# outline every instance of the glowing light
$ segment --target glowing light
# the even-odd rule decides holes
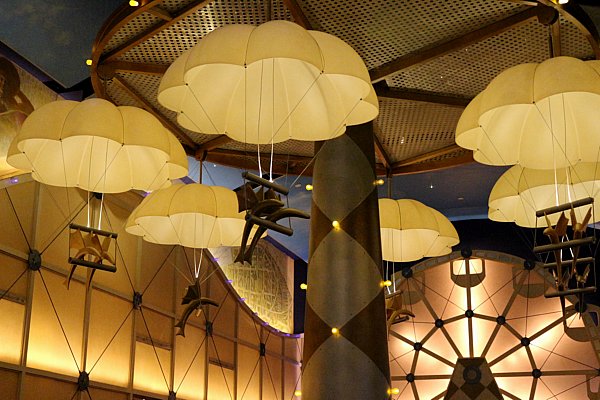
[[[313,189],[313,185],[309,184],[308,183],[305,187],[306,190],[308,191],[312,191]]]
[[[340,223],[336,220],[335,219],[332,223],[332,225],[336,230],[340,228]]]
[[[384,183],[384,179],[379,179],[374,182],[375,185],[380,185],[378,186],[384,185],[385,181]]]
[[[90,59],[88,59],[85,61],[86,65],[91,66],[93,63],[94,62]]]
[[[302,290],[306,290],[307,289],[307,285],[306,283],[302,283],[301,282],[300,287]]]
[[[386,280],[382,282],[382,286],[386,287],[390,287],[392,284],[393,283],[389,280]]]
[[[294,396],[299,397],[303,396],[302,395],[302,392],[299,390],[295,390],[294,392]]]
[[[400,393],[400,392],[399,388],[392,388],[388,389],[387,393],[391,395],[395,395]]]
[[[139,2],[136,0],[130,0],[129,3],[130,6],[135,7],[139,6]]]
[[[332,334],[336,335],[339,334],[339,329],[334,327],[334,328],[331,329]]]
[[[483,272],[483,259],[474,259],[472,258],[467,260],[460,260],[460,262],[452,262],[452,268],[454,275],[466,275],[467,273],[466,266],[466,262],[468,262],[469,268],[469,274],[479,274]]]

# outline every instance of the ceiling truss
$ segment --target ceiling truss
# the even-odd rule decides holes
[[[114,13],[99,33],[94,47],[92,73],[92,83],[98,96],[107,98],[104,81],[111,80],[148,111],[152,113],[181,140],[189,154],[200,160],[224,164],[241,168],[256,168],[257,158],[241,151],[222,149],[232,141],[224,134],[200,143],[191,137],[170,118],[166,116],[149,101],[146,93],[142,93],[124,78],[124,74],[135,74],[151,76],[162,76],[168,68],[166,64],[124,59],[123,55],[167,29],[181,23],[210,4],[221,2],[212,0],[192,1],[175,12],[167,10],[160,0],[149,0],[134,8],[125,5]],[[550,0],[529,1],[515,0],[494,0],[514,3],[516,7],[528,7],[498,20],[448,40],[440,40],[396,57],[373,68],[369,72],[379,99],[389,99],[418,104],[423,103],[446,106],[462,109],[469,103],[471,95],[464,97],[426,90],[416,87],[390,87],[387,78],[401,72],[420,68],[435,59],[449,55],[536,20],[549,26],[548,45],[549,56],[564,55],[562,30],[557,18],[559,14],[577,27],[589,43],[591,55],[600,59],[599,35],[590,19],[577,4],[557,5]],[[414,173],[449,167],[472,161],[472,155],[452,143],[443,142],[416,155],[404,156],[396,154],[396,147],[389,147],[388,140],[384,141],[376,124],[375,141],[378,175],[392,175]],[[305,155],[274,154],[274,163],[277,173],[311,173],[312,158]],[[134,19],[147,12],[157,18],[158,22],[136,32],[108,51],[103,50],[112,37]],[[310,2],[306,0],[281,0],[295,22],[307,29],[312,29],[313,25],[304,11]]]

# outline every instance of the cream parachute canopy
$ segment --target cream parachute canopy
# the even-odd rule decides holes
[[[600,101],[600,60],[583,61],[569,57],[556,57],[540,63],[521,64],[503,71],[466,107],[458,123],[456,131],[456,143],[460,146],[474,151],[474,159],[481,163],[493,165],[520,165],[527,168],[542,169],[564,168],[582,162],[598,162],[600,145],[599,119]]]
[[[331,139],[344,133],[346,125],[355,125],[373,120],[378,115],[378,103],[366,67],[358,54],[348,44],[333,36],[319,31],[308,31],[296,24],[286,21],[271,21],[257,27],[248,25],[230,25],[219,28],[206,35],[196,46],[184,53],[169,67],[160,83],[157,100],[167,108],[177,112],[177,121],[184,128],[207,134],[225,134],[237,141],[248,143],[275,143],[291,139],[312,141]]]
[[[16,168],[30,172],[35,180],[52,186],[75,187],[101,193],[117,193],[134,189],[150,191],[170,185],[171,180],[185,176],[188,170],[187,159],[184,149],[175,137],[149,112],[135,107],[114,105],[106,100],[94,98],[80,102],[65,100],[55,101],[42,106],[29,115],[9,148],[7,162]]]
[[[131,214],[126,224],[126,231],[132,234],[141,236],[147,241],[154,243],[170,245],[180,245],[192,248],[211,248],[223,246],[239,246],[245,225],[245,212],[238,212],[238,201],[235,192],[227,188],[219,186],[211,186],[195,183],[191,184],[176,184],[149,194]]]
[[[382,197],[379,202],[382,255],[383,260],[398,262],[402,262],[418,260],[424,257],[434,257],[451,253],[451,247],[459,243],[458,235],[452,223],[440,212],[415,200],[407,199],[394,200]]]
[[[600,199],[598,195],[600,191],[600,163],[579,163],[572,167],[557,169],[556,174],[551,170],[540,170],[524,168],[517,165],[510,168],[500,177],[492,189],[489,199],[489,209],[488,214],[490,219],[499,222],[515,222],[518,226],[529,227],[544,227],[548,225],[543,216],[536,220],[536,211],[590,197],[594,198],[594,207],[591,222],[597,222],[600,217]],[[582,221],[589,207],[573,208],[578,221]],[[559,214],[548,215],[552,225],[556,224]]]

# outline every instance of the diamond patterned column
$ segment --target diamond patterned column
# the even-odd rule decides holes
[[[372,122],[361,125],[348,127],[345,135],[316,145],[317,156],[314,165],[310,250],[306,309],[302,388],[303,398],[311,400],[352,399],[388,399],[390,385],[384,298],[382,283],[380,237],[374,154]],[[332,224],[334,220],[339,222],[339,228],[334,228]],[[340,333],[332,334],[332,328],[337,328]]]

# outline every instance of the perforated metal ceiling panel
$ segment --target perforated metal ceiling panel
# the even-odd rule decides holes
[[[413,157],[435,149],[443,148],[454,143],[454,133],[457,121],[462,112],[461,108],[428,103],[382,98],[380,102],[380,115],[377,120],[379,140],[394,162]]]
[[[148,40],[135,47],[123,55],[121,59],[126,61],[162,64],[170,64],[182,53],[193,46],[204,36],[220,26],[232,24],[247,24],[258,25],[268,21],[271,15],[284,16],[289,15],[283,9],[282,2],[276,3],[273,8],[266,2],[256,0],[238,1],[218,0],[211,3],[153,36]]]
[[[540,62],[550,57],[549,28],[535,21],[531,21],[523,25],[460,50],[424,63],[415,68],[404,70],[386,79],[389,85],[393,87],[406,88],[442,93],[471,98],[484,89],[491,80],[503,70],[512,66],[528,62]],[[586,58],[592,57],[591,48],[581,33],[569,22],[562,18],[561,25],[568,29],[561,36],[563,47],[563,55],[578,57],[583,53]],[[575,29],[579,37],[568,33]]]
[[[472,0],[459,1],[437,0],[420,1],[402,0],[398,1],[380,0],[371,1],[355,0],[301,0],[300,4],[314,28],[336,35],[350,44],[364,59],[368,68],[376,67],[397,57],[427,46],[454,38],[528,8],[509,2]]]
[[[293,13],[279,0],[268,1],[258,0],[239,1],[229,0],[201,1],[197,0],[151,1],[176,19],[169,21],[157,17],[158,10],[147,10],[124,24],[99,51],[105,55],[129,43],[134,45],[114,59],[139,65],[167,66],[211,31],[223,25],[240,23],[257,25],[272,19],[292,20],[292,14],[303,13],[313,28],[333,34],[348,42],[364,59],[368,68],[373,69],[398,58],[417,55],[407,68],[388,75],[385,80],[392,89],[407,90],[428,95],[448,95],[466,99],[474,97],[502,70],[520,63],[542,61],[550,56],[550,28],[533,19],[508,28],[501,33],[438,57],[431,57],[420,63],[418,55],[423,51],[462,37],[531,8],[516,2],[501,0],[467,0],[459,1],[437,0],[418,1],[358,0],[296,0],[300,8]],[[427,160],[432,161],[460,156],[460,151],[439,156],[435,151],[454,144],[454,130],[462,108],[436,104],[436,98],[429,103],[380,97],[381,110],[376,122],[379,140],[392,163],[431,153]],[[119,72],[119,76],[157,110],[176,125],[175,114],[159,105],[156,99],[160,76],[145,74],[140,72]],[[582,58],[593,58],[594,54],[584,34],[571,22],[561,16],[559,21],[562,54]],[[293,141],[274,145],[274,151],[282,161],[288,156],[312,157],[313,144]],[[118,103],[129,104],[134,100],[117,86],[109,84],[106,92]],[[242,143],[222,142],[218,148],[244,155],[249,147]],[[179,128],[199,145],[214,139],[215,135],[204,135]],[[143,38],[139,43],[131,41],[151,28],[165,25],[157,33]],[[270,153],[270,146],[261,146],[261,153]],[[255,145],[250,151],[255,154]]]

